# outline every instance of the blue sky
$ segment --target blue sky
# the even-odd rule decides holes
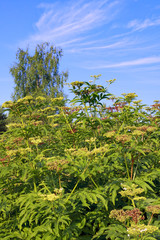
[[[10,68],[16,60],[16,53],[18,48],[26,49],[28,46],[32,52],[37,44],[47,41],[63,49],[63,56],[60,62],[60,70],[68,70],[69,74],[68,82],[77,81],[86,81],[91,80],[90,75],[103,74],[99,80],[99,84],[105,85],[107,80],[116,78],[118,80],[110,87],[110,92],[118,96],[122,93],[134,92],[138,95],[138,99],[142,99],[144,103],[149,105],[153,103],[153,100],[160,100],[160,0],[75,0],[41,0],[9,0],[3,1],[0,1],[0,31],[1,35],[0,40],[0,104],[11,99],[11,94],[13,93],[14,81],[9,72]],[[65,92],[71,98],[69,91],[65,86]]]

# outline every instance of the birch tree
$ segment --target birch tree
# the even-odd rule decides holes
[[[63,94],[63,85],[66,80],[68,76],[67,72],[59,72],[59,62],[62,55],[62,50],[57,48],[52,45],[48,43],[42,43],[44,44],[37,45],[34,52],[34,55],[30,55],[29,49],[25,50],[19,48],[16,55],[17,62],[10,68],[10,72],[14,79],[15,86],[13,96],[13,100],[18,100],[16,99],[22,98],[28,95],[44,95],[53,97],[62,96]]]

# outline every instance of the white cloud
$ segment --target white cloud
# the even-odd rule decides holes
[[[50,10],[44,13],[43,14],[36,24],[34,25],[36,26],[38,30],[43,31],[46,29],[46,26],[48,22],[52,16],[53,14],[53,10]]]
[[[63,41],[69,42],[69,40],[72,45],[72,40],[74,42],[79,41],[79,37],[89,36],[89,30],[93,30],[102,25],[107,24],[113,20],[116,13],[117,13],[119,1],[115,0],[90,0],[86,1],[84,0],[80,0],[76,1],[72,0],[73,1],[68,1],[64,6],[63,1],[59,2],[58,1],[54,4],[41,3],[38,7],[39,7],[45,10],[39,19],[35,24],[37,32],[29,37],[29,38],[22,43],[23,45],[37,43],[47,41],[55,43],[56,45]]]
[[[160,63],[160,57],[146,57],[148,58],[143,58],[134,60],[121,62],[117,63],[109,64],[102,65],[102,64],[98,66],[98,65],[94,67],[90,67],[87,69],[100,69],[115,68],[127,67],[131,66],[135,66],[144,65],[151,64]]]
[[[98,43],[98,47],[97,45],[95,45],[88,47],[81,47],[77,49],[78,48],[71,48],[71,52],[81,52],[92,50],[90,51],[94,50],[98,50],[117,49],[121,48],[120,49],[126,48],[128,45],[132,45],[133,43],[133,41],[122,39],[122,40],[114,42],[115,43],[110,44],[106,44]],[[87,44],[88,43],[84,44],[87,45]]]
[[[138,30],[142,30],[147,28],[149,27],[156,26],[160,25],[160,18],[156,19],[152,20],[154,19],[145,19],[144,21],[140,21],[136,19],[132,21],[129,22],[127,27],[130,28],[131,28],[136,31]]]

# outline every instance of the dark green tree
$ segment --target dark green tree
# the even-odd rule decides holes
[[[6,116],[3,112],[3,110],[1,106],[0,108],[0,134],[1,134],[6,131],[6,121],[7,117]]]
[[[35,50],[34,55],[31,56],[28,49],[25,51],[19,48],[16,55],[17,62],[10,69],[11,74],[14,78],[15,86],[14,90],[13,99],[16,100],[24,97],[28,95],[44,95],[53,97],[62,96],[63,94],[63,85],[66,80],[68,76],[67,72],[59,72],[59,62],[62,55],[62,50],[57,48],[52,45],[48,43],[44,43],[36,46]]]

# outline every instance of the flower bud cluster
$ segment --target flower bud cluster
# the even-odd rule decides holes
[[[127,213],[122,209],[118,210],[115,209],[111,211],[109,217],[110,218],[114,218],[119,221],[121,222],[125,222],[130,216],[125,214]]]
[[[142,216],[142,212],[137,208],[134,209],[125,211],[123,209],[117,210],[116,209],[112,210],[109,216],[110,218],[114,218],[119,221],[121,222],[125,222],[128,219],[136,224],[141,220],[145,218]]]
[[[129,142],[130,141],[132,137],[131,136],[126,134],[124,134],[116,136],[116,140],[119,142],[126,143],[124,142]]]
[[[146,209],[147,212],[151,212],[153,214],[160,214],[160,205],[155,205],[151,206],[147,206]]]

